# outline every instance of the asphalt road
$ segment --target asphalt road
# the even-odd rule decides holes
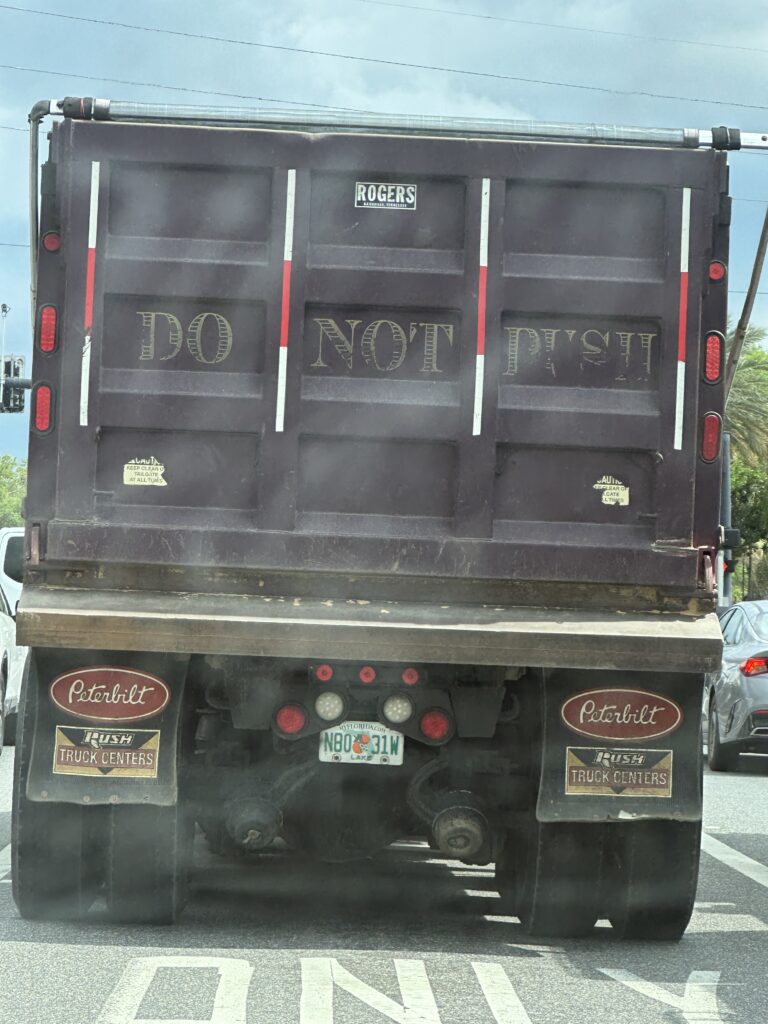
[[[738,774],[705,777],[705,841],[696,911],[687,935],[677,944],[620,943],[605,923],[587,940],[559,942],[527,941],[515,919],[500,917],[491,871],[443,862],[422,846],[406,846],[386,852],[377,863],[345,867],[311,866],[287,855],[265,861],[257,869],[219,861],[200,851],[191,900],[180,924],[172,928],[114,927],[95,916],[87,925],[44,924],[21,921],[12,902],[10,882],[10,796],[13,749],[6,749],[0,758],[0,1023],[126,1024],[130,1021],[231,1024],[510,1024],[704,1024],[761,1024],[768,1020],[768,758],[745,758]]]

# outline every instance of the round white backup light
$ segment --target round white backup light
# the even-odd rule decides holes
[[[342,697],[338,693],[331,691],[322,693],[316,698],[314,708],[318,717],[324,721],[332,721],[340,717],[344,710],[344,702]]]
[[[413,715],[414,707],[412,702],[408,697],[401,695],[392,695],[385,700],[382,708],[382,712],[387,721],[393,724],[401,724],[407,721]]]

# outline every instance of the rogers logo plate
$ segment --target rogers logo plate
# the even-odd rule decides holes
[[[589,737],[610,740],[627,740],[634,741],[658,738],[676,730],[682,722],[683,712],[679,705],[669,698],[647,691],[631,689],[601,689],[582,692],[570,698],[562,705],[561,714],[563,722],[573,732]]]
[[[152,717],[160,713],[169,703],[170,691],[166,683],[156,677],[140,671],[113,667],[90,667],[70,671],[56,678],[50,686],[50,698],[59,708],[77,718],[98,721],[133,721]]]

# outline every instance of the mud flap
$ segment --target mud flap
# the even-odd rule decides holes
[[[26,792],[29,801],[78,803],[90,806],[126,804],[174,805],[178,796],[177,767],[188,656],[135,652],[58,650],[43,647],[32,651],[28,684],[40,687]]]
[[[543,686],[543,733],[540,787],[536,813],[540,822],[599,822],[650,819],[699,821],[702,813],[701,754],[701,719],[703,676],[691,674],[661,674],[604,671],[551,670],[545,674]]]

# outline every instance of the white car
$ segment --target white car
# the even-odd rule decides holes
[[[15,642],[16,626],[13,613],[2,587],[0,587],[0,751],[4,742],[8,744],[15,742],[19,699],[23,671],[28,651],[28,647],[18,647]]]
[[[23,569],[24,527],[5,527],[0,529],[0,586],[13,614],[21,594]]]

